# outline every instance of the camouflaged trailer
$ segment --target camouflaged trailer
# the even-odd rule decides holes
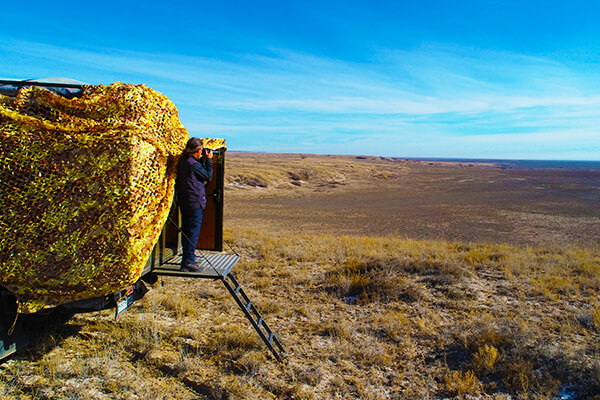
[[[190,136],[179,120],[176,107],[167,97],[143,85],[130,85],[117,82],[109,86],[84,84],[74,81],[52,79],[48,81],[0,81],[0,225],[0,360],[26,344],[41,319],[61,320],[75,313],[114,308],[116,317],[147,291],[144,282],[155,282],[159,270],[176,271],[180,249],[179,213],[174,198],[174,183],[178,158]],[[223,195],[225,143],[222,139],[204,139],[205,146],[215,150],[213,161],[215,176],[207,188],[208,203],[198,248],[215,251],[205,255],[209,275],[228,273],[240,257],[222,254]]]

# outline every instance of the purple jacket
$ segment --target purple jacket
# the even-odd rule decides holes
[[[176,183],[176,193],[180,207],[185,207],[189,209],[197,209],[206,207],[205,185],[212,179],[212,160],[204,157],[199,160],[192,156],[187,157],[183,156],[179,159]]]

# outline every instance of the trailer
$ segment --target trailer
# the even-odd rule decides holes
[[[207,206],[204,212],[200,236],[196,248],[197,257],[203,269],[197,273],[180,271],[182,234],[181,229],[181,215],[175,198],[171,205],[168,218],[137,282],[107,295],[68,302],[49,309],[44,309],[31,315],[22,315],[18,313],[16,296],[6,288],[0,286],[0,360],[30,345],[35,338],[41,326],[47,323],[65,322],[76,313],[92,312],[108,309],[115,309],[115,320],[136,301],[142,298],[148,291],[147,285],[156,283],[160,276],[172,276],[190,279],[220,280],[276,360],[281,361],[285,350],[276,334],[271,330],[255,305],[249,298],[232,272],[241,257],[231,247],[225,252],[223,236],[223,219],[225,164],[225,147],[214,151],[213,164],[213,178],[206,188]],[[83,95],[84,83],[62,79],[34,80],[0,80],[0,94],[15,97],[22,87],[34,86],[46,88],[66,98],[73,98]]]

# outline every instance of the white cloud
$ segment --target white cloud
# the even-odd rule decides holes
[[[411,145],[416,149],[441,148],[440,142],[457,151],[487,152],[490,145],[502,143],[522,144],[540,142],[554,144],[556,153],[570,140],[585,146],[585,141],[597,141],[599,137],[600,72],[583,74],[574,66],[566,66],[552,59],[510,53],[435,44],[411,50],[383,50],[369,63],[355,63],[279,49],[271,49],[268,55],[245,54],[223,59],[172,54],[153,54],[119,50],[73,49],[0,37],[0,67],[12,74],[29,73],[23,78],[53,76],[59,73],[93,83],[108,83],[112,80],[142,82],[167,94],[178,105],[182,119],[192,134],[208,132],[222,132],[232,135],[239,149],[252,147],[254,138],[244,136],[244,132],[272,141],[288,141],[278,146],[292,149],[303,144],[293,138],[310,136],[329,139],[332,147],[350,152],[374,138],[390,144],[389,151],[400,153]],[[14,65],[14,60],[23,60],[22,65]]]

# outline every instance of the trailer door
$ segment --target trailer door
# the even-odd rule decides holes
[[[206,250],[223,251],[223,201],[224,179],[225,153],[225,147],[214,151],[213,162],[213,178],[206,188],[207,205],[203,214],[203,219],[197,246],[198,249]]]

